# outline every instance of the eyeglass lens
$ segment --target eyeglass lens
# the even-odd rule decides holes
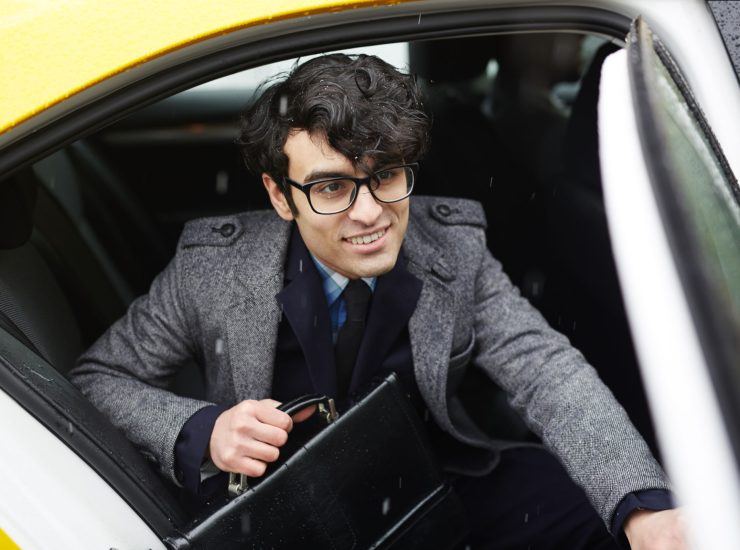
[[[332,179],[324,182],[320,182],[313,185],[310,190],[310,201],[313,208],[319,213],[334,213],[346,209],[353,201],[357,192],[355,180],[347,179]],[[405,198],[410,192],[413,186],[414,176],[412,168],[407,166],[387,168],[376,172],[368,184],[374,197],[378,200],[384,202],[394,202]]]

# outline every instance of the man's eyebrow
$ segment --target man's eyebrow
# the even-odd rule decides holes
[[[318,170],[310,173],[305,177],[303,183],[308,183],[319,180],[324,179],[338,177],[355,177],[344,172],[336,170]]]

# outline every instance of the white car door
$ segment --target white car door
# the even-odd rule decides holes
[[[154,549],[165,548],[159,538],[125,501],[90,466],[5,392],[0,391],[0,431],[7,444],[3,446],[3,464],[0,470],[0,485],[3,489],[0,501],[0,548],[11,550],[20,549],[27,550],[51,548],[76,550],[81,548]],[[73,430],[71,422],[67,429]]]
[[[163,549],[165,537],[178,533],[178,526],[184,524],[184,513],[163,482],[146,463],[141,455],[70,383],[63,375],[0,324],[0,430],[3,440],[0,464],[0,548],[44,549],[49,548],[75,550],[83,548]]]
[[[606,59],[602,70],[598,115],[602,178],[610,232],[627,311],[665,463],[679,504],[684,506],[693,548],[734,549],[740,545],[740,480],[738,476],[740,400],[740,190],[720,147],[672,57],[643,20],[637,19],[630,34],[627,47]]]

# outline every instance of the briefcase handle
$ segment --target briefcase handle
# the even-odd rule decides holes
[[[308,406],[318,404],[319,413],[329,425],[335,421],[338,417],[334,399],[320,394],[307,394],[309,395],[300,396],[277,407],[281,411],[291,416]],[[247,477],[245,474],[229,473],[229,477],[228,492],[230,496],[235,497],[243,493],[248,487]]]
[[[314,404],[319,404],[319,411],[329,424],[338,417],[335,406],[334,399],[328,397],[320,394],[310,394],[298,397],[288,402],[282,403],[277,409],[291,416],[304,408]],[[329,418],[325,415],[329,413]]]

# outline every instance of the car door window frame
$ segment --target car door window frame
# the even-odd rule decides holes
[[[658,83],[650,64],[650,55],[656,55],[681,95],[699,131],[707,142],[728,187],[728,194],[735,202],[735,208],[740,204],[740,187],[718,142],[679,68],[662,42],[654,36],[645,22],[639,18],[631,35],[629,64],[635,109],[650,178],[682,284],[693,316],[701,345],[720,405],[732,436],[736,458],[740,458],[740,371],[735,366],[740,353],[740,330],[736,310],[715,291],[712,277],[703,260],[700,241],[693,226],[687,222],[688,209],[680,192],[680,187],[661,132],[661,124],[656,114],[661,100],[657,89]]]

